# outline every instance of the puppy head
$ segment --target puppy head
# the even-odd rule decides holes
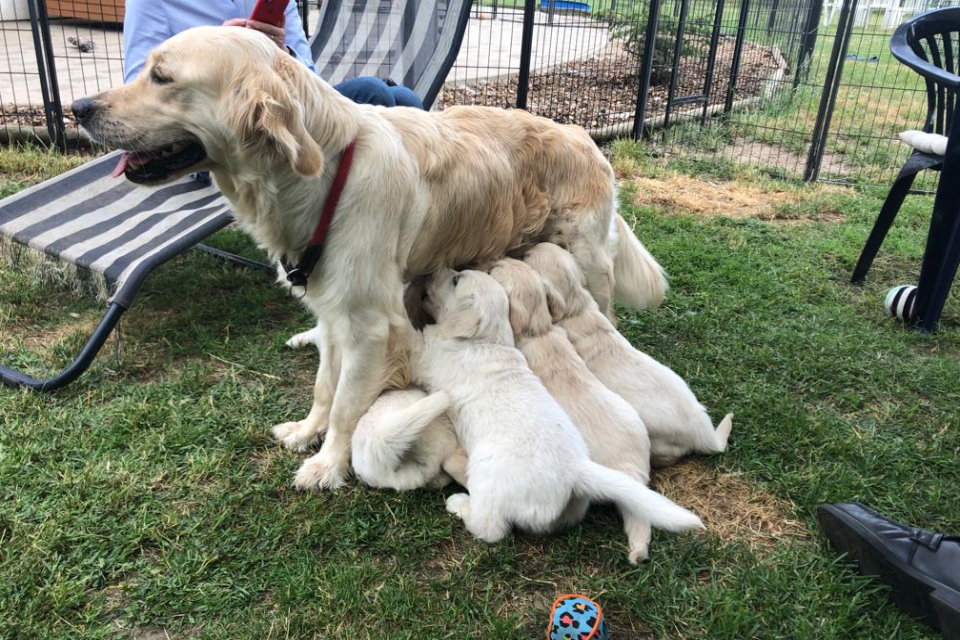
[[[547,333],[552,327],[551,309],[563,304],[558,294],[552,285],[546,282],[529,266],[521,261],[510,258],[505,258],[493,264],[490,274],[504,289],[508,295],[510,320],[515,336],[524,336],[535,337]]]
[[[529,250],[524,258],[524,262],[536,272],[553,292],[549,307],[553,322],[577,315],[593,300],[586,288],[583,275],[573,256],[567,251],[552,243],[539,243]]]
[[[311,72],[257,31],[235,27],[195,27],[169,38],[151,52],[141,73],[131,83],[73,103],[73,108],[81,125],[97,143],[129,151],[122,162],[126,177],[136,183],[161,184],[197,170],[233,167],[239,162],[277,157],[302,175],[315,175],[324,169],[322,151],[306,129],[301,98],[309,89]]]
[[[468,270],[458,272],[446,269],[435,274],[433,280],[427,289],[426,308],[436,319],[439,335],[447,339],[461,339],[514,346],[513,335],[508,318],[509,302],[503,288],[489,275],[483,272]]]

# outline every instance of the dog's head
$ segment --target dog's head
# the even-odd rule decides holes
[[[127,151],[118,167],[133,182],[158,185],[193,171],[236,167],[239,157],[279,159],[287,163],[300,175],[316,175],[323,170],[323,152],[306,127],[303,97],[309,89],[312,73],[256,30],[235,27],[198,27],[176,34],[152,51],[141,73],[131,83],[73,103],[73,110],[79,122],[95,142]]]
[[[537,337],[546,333],[552,328],[552,316],[554,312],[559,313],[563,302],[552,285],[542,279],[535,270],[523,262],[509,257],[493,263],[490,274],[506,291],[509,302],[509,317],[515,336]]]
[[[514,346],[513,335],[508,318],[509,306],[507,296],[502,287],[489,275],[479,271],[467,270],[459,272],[446,269],[436,273],[428,289],[424,307],[436,318],[439,335],[449,339],[463,339]]]
[[[554,322],[580,314],[592,298],[586,288],[583,274],[572,255],[567,251],[552,243],[540,243],[531,248],[524,257],[524,262],[534,270],[554,293],[555,297],[549,308]]]

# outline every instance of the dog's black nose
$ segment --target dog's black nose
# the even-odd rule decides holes
[[[91,98],[80,98],[72,103],[71,109],[78,121],[82,124],[87,120],[96,109],[96,103]]]

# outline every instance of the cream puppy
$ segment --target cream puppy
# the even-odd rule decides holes
[[[450,398],[442,392],[429,395],[417,388],[383,392],[359,421],[352,439],[352,463],[356,477],[369,486],[379,488],[391,488],[399,491],[420,488],[441,488],[449,483],[451,477],[461,484],[465,484],[466,457],[459,445],[451,423],[446,413],[450,405]]]
[[[420,383],[433,392],[445,391],[451,399],[450,413],[457,436],[468,457],[466,494],[454,494],[447,499],[447,510],[461,517],[470,533],[490,543],[503,539],[513,526],[541,534],[581,520],[591,501],[611,501],[635,518],[672,531],[703,527],[698,517],[625,474],[590,461],[588,448],[576,427],[529,368],[522,354],[516,350],[508,317],[508,301],[505,292],[490,275],[477,271],[454,272],[448,269],[439,272],[427,292],[427,305],[438,324],[424,327],[422,346],[415,351],[413,373]]]
[[[666,466],[691,453],[715,454],[725,450],[732,425],[732,413],[726,416],[715,430],[706,410],[698,401],[688,386],[675,372],[635,348],[618,332],[583,286],[582,274],[570,254],[554,244],[542,243],[532,248],[524,258],[558,293],[559,303],[551,306],[554,321],[565,330],[576,350],[588,367],[607,387],[621,396],[634,407],[646,426],[651,442],[651,461],[654,466]]]
[[[586,442],[592,460],[605,466],[622,471],[643,484],[648,484],[650,467],[650,443],[645,425],[634,408],[622,398],[607,388],[589,369],[577,353],[563,329],[552,324],[549,307],[562,304],[557,294],[531,267],[520,261],[508,258],[494,263],[490,273],[505,290],[509,300],[509,317],[516,344],[525,357],[531,369],[575,424]],[[632,564],[647,558],[652,529],[648,522],[636,519],[626,509],[622,513],[629,544],[629,559]]]

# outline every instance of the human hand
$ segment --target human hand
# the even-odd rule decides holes
[[[285,49],[285,31],[283,23],[278,26],[257,21],[240,18],[237,18],[224,21],[223,26],[233,26],[250,28],[265,34],[281,49]]]

